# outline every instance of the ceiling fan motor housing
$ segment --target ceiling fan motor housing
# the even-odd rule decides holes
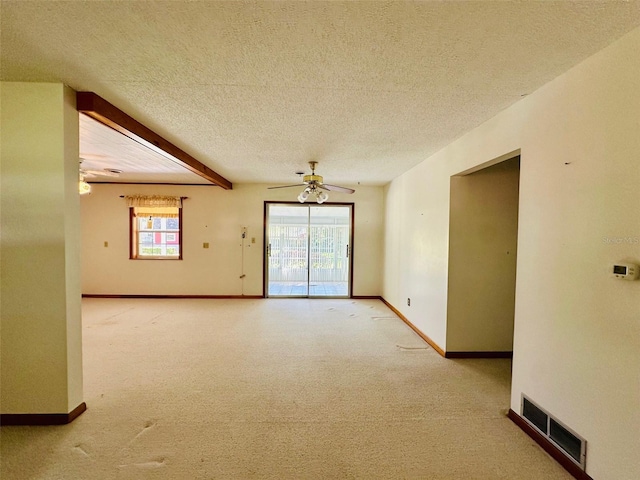
[[[304,183],[320,183],[320,185],[323,181],[323,177],[319,175],[311,174],[313,175],[305,175],[303,178]]]

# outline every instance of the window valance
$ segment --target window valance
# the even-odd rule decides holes
[[[136,195],[124,197],[127,202],[128,207],[162,208],[182,208],[182,197],[176,196],[164,196],[156,195],[152,196]]]
[[[179,209],[174,207],[133,207],[133,213],[135,217],[145,217],[168,218],[177,218],[179,214]]]

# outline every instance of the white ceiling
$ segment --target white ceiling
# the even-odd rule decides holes
[[[114,169],[122,171],[117,177],[106,175],[93,174],[85,179],[92,183],[112,182],[135,183],[167,183],[190,184],[210,184],[209,181],[185,168],[181,163],[160,154],[84,114],[79,114],[81,170],[97,172]]]
[[[640,26],[639,1],[525,1],[329,2],[313,1],[241,2],[195,1],[1,1],[1,79],[9,81],[61,81],[77,90],[95,92],[233,182],[296,183],[295,170],[306,170],[309,159],[319,160],[318,172],[331,184],[384,184],[441,148],[631,30]],[[84,150],[84,154],[98,158],[104,152]]]

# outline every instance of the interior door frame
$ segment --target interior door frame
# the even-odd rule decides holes
[[[267,255],[268,243],[267,244],[268,236],[267,228],[268,226],[268,217],[269,205],[273,204],[280,205],[295,205],[299,206],[304,205],[311,207],[317,205],[310,203],[305,203],[286,201],[264,201],[263,220],[263,259],[262,263],[263,273],[263,285],[262,298],[268,298],[267,293],[268,259]],[[355,230],[355,202],[326,202],[320,205],[333,206],[350,206],[351,210],[349,244],[349,275],[348,298],[353,298],[353,275],[355,244],[354,246]],[[307,294],[307,298],[327,298],[325,297],[312,297]]]

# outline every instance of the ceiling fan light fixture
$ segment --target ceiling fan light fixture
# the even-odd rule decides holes
[[[305,188],[305,190],[304,190],[299,194],[298,199],[301,202],[299,203],[303,203],[308,199],[310,191],[310,189],[309,188]]]
[[[80,180],[79,183],[79,195],[83,195],[91,193],[91,185],[84,181],[85,180]]]
[[[321,204],[328,200],[328,194],[324,191],[320,191],[320,192],[316,194],[316,200],[318,204]]]

